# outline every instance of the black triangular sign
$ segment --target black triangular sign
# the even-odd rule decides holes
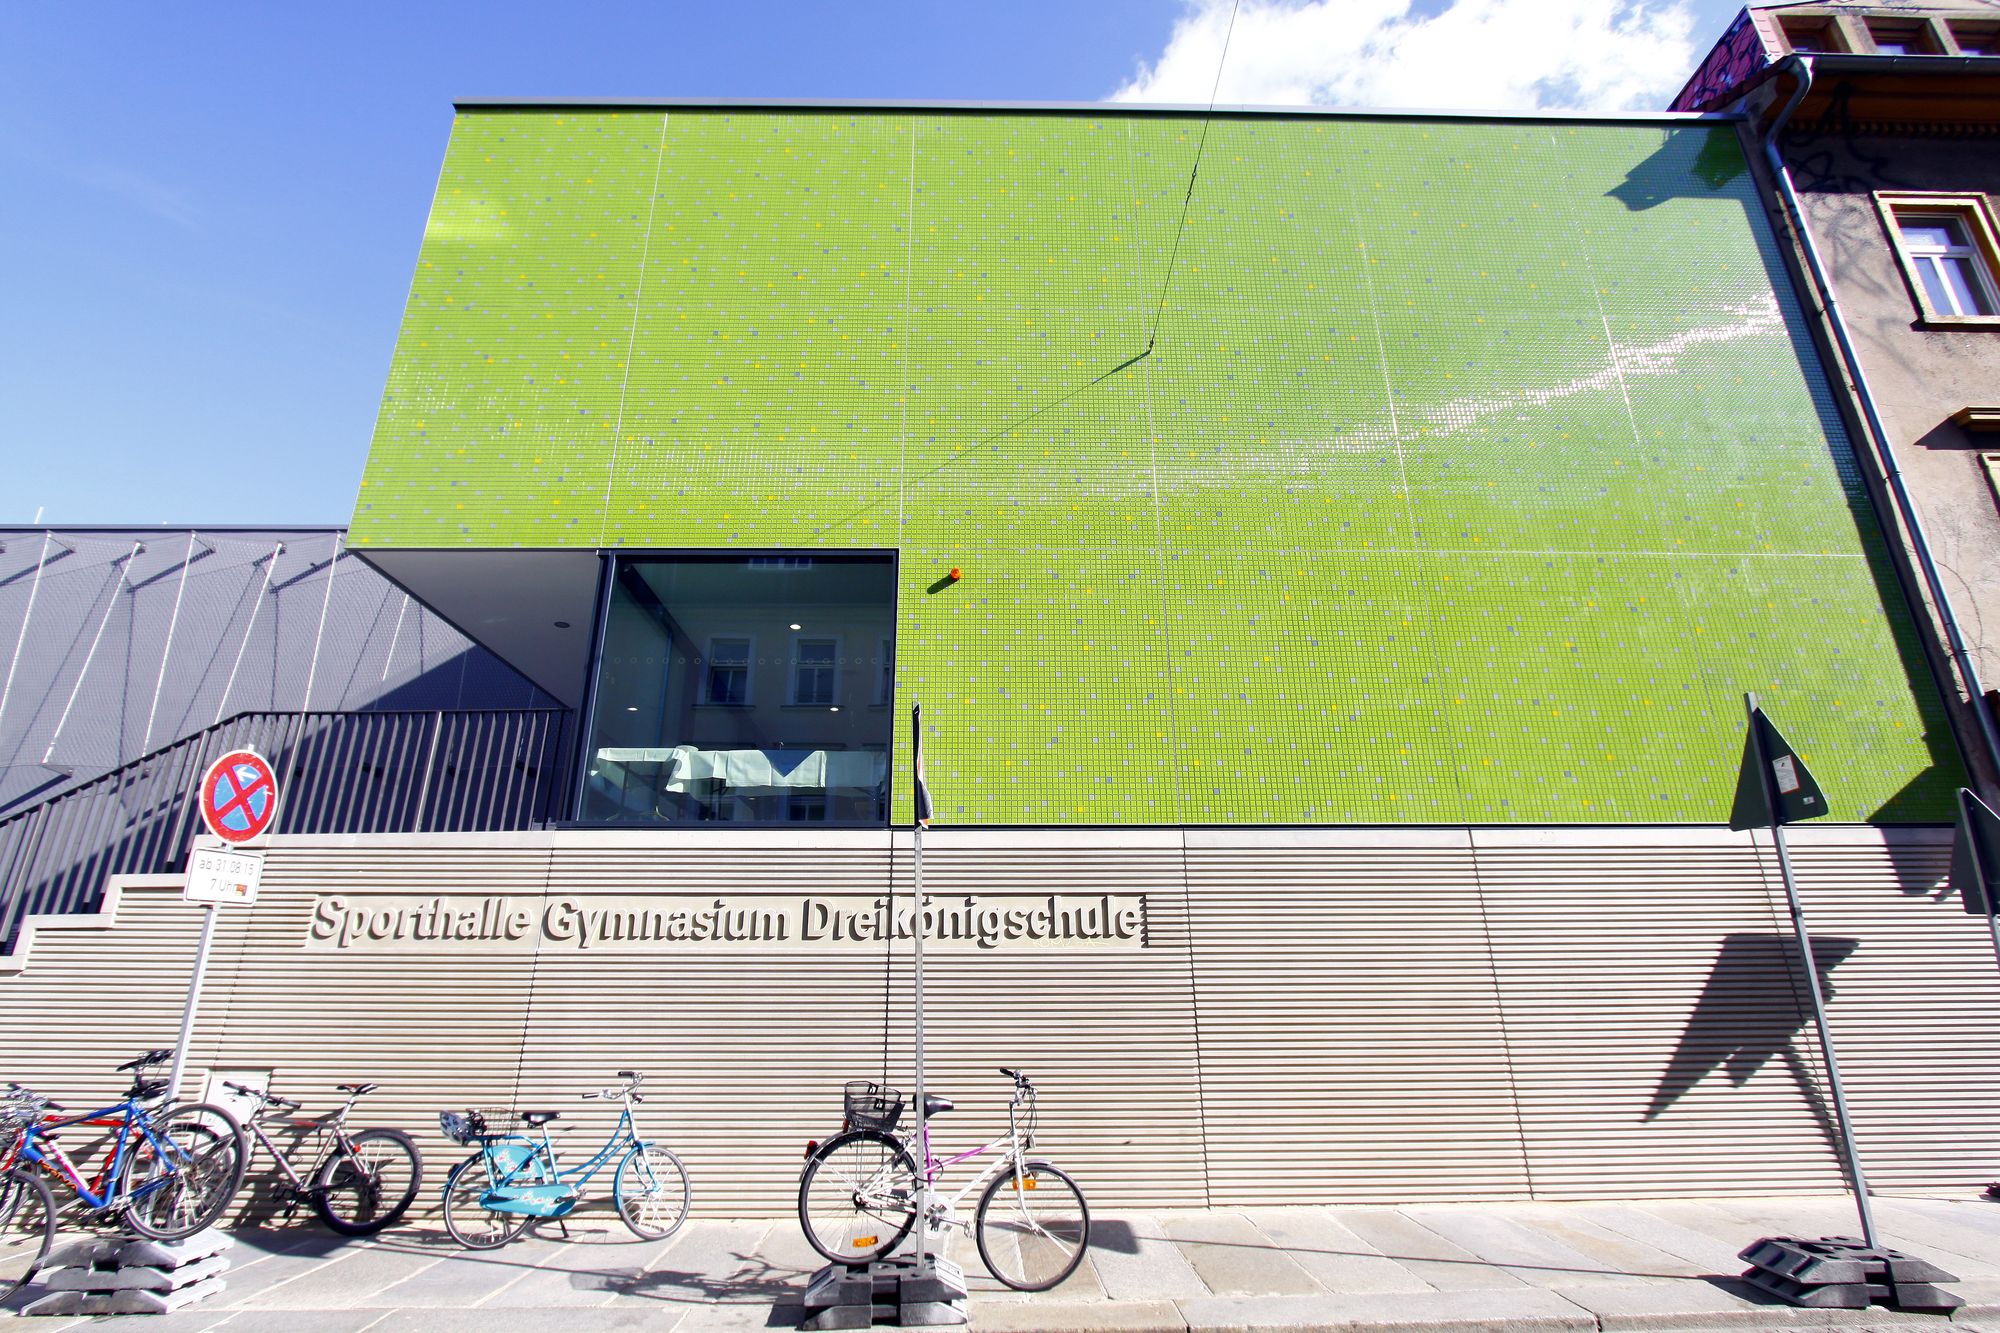
[[[1964,910],[1969,914],[2000,915],[2000,816],[1969,790],[1961,788],[1958,794],[1959,815],[1955,832],[1949,884],[1960,892]]]
[[[1731,829],[1770,827],[1773,823],[1771,803],[1776,802],[1776,822],[1787,823],[1826,815],[1827,808],[1824,795],[1801,759],[1760,709],[1752,709],[1730,822]]]

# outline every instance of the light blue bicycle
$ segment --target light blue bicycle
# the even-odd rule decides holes
[[[491,1249],[509,1242],[537,1218],[563,1219],[579,1205],[582,1187],[616,1157],[612,1196],[622,1221],[639,1239],[662,1240],[677,1231],[689,1214],[690,1189],[684,1165],[666,1146],[640,1138],[633,1107],[644,1099],[638,1091],[643,1075],[619,1070],[620,1086],[582,1095],[584,1100],[619,1100],[621,1117],[606,1144],[586,1162],[571,1170],[560,1169],[547,1126],[561,1115],[556,1111],[488,1112],[474,1110],[440,1113],[440,1124],[445,1136],[458,1143],[478,1146],[478,1152],[450,1170],[444,1189],[444,1221],[451,1238],[469,1249]]]

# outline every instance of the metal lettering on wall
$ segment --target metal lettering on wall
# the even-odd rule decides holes
[[[570,949],[579,951],[695,947],[839,949],[880,945],[891,937],[906,941],[912,932],[910,907],[881,895],[682,895],[558,896],[462,895],[318,896],[310,915],[304,948],[352,952]],[[1143,949],[1146,913],[1144,895],[987,894],[926,897],[926,939],[933,947],[975,951],[1064,948]]]

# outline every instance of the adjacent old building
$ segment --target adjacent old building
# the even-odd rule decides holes
[[[1993,468],[2000,459],[2000,269],[1992,192],[2000,187],[2000,6],[1978,0],[1915,4],[1760,4],[1743,11],[1676,100],[1678,110],[1743,110],[1745,137],[1802,285],[1815,298],[1814,332],[1828,353],[1879,509],[1895,534],[1905,583],[1923,609],[1926,648],[1941,676],[1965,750],[1989,785],[2000,740],[1983,683],[2000,676],[2000,510]]]

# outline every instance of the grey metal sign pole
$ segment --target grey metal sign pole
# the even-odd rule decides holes
[[[170,1103],[179,1100],[183,1074],[192,1037],[199,1000],[203,985],[219,908],[211,901],[204,909],[204,919],[196,950],[192,974],[167,1088],[167,1099]]]
[[[1879,1245],[1869,1200],[1869,1193],[1855,1141],[1810,938],[1788,856],[1770,754],[1767,752],[1754,694],[1745,693],[1746,712],[1755,760],[1791,916],[1800,947],[1819,1039],[1827,1069],[1829,1088],[1853,1186],[1865,1244],[1872,1248]]]
[[[917,1216],[913,1232],[919,1272],[927,1265],[928,1221],[932,1205],[932,1193],[928,1171],[929,1153],[925,1081],[924,936],[923,837],[928,817],[921,754],[920,705],[912,704],[913,752],[917,805],[913,836],[913,909],[912,916],[914,1021],[914,1109],[917,1131],[914,1156],[918,1173]]]

